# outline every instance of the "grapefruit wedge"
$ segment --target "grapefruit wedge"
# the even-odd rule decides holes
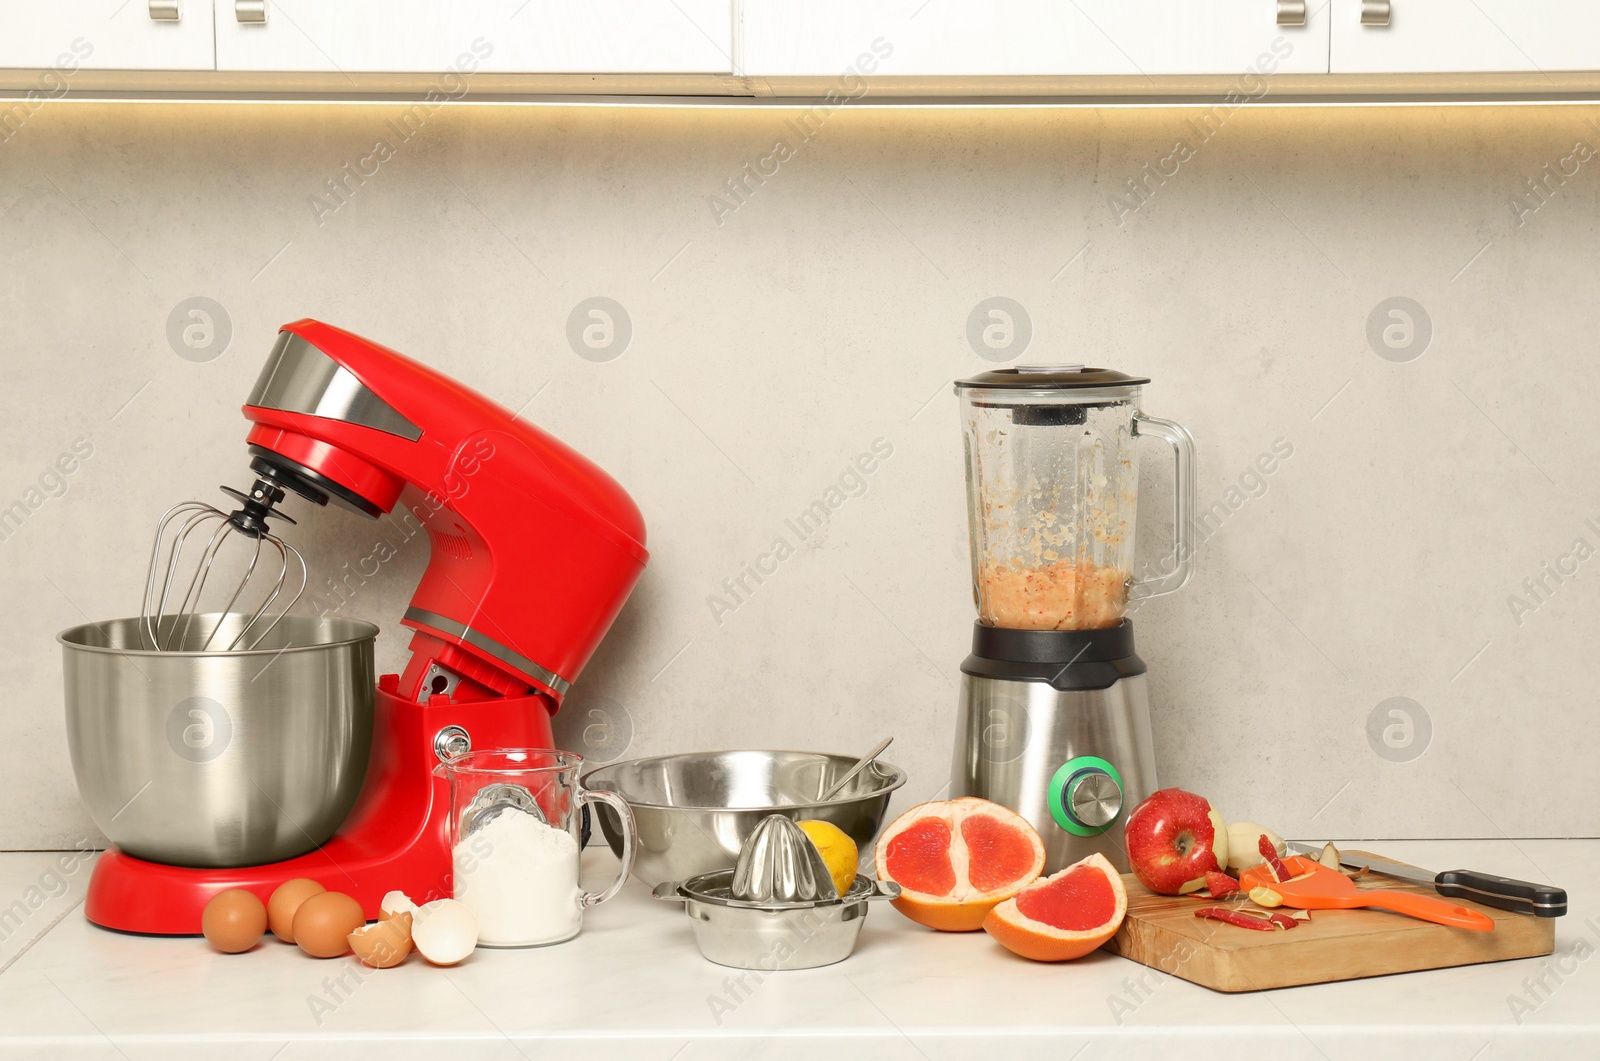
[[[1046,878],[1028,884],[1016,896],[1001,903],[988,913],[981,927],[1006,948],[1026,958],[1048,962],[1072,960],[1096,950],[1114,935],[1126,915],[1127,900],[1121,877],[1103,855],[1096,853]]]
[[[966,796],[952,801],[924,803],[907,811],[887,827],[876,848],[876,867],[879,879],[897,882],[903,891],[892,905],[912,921],[942,931],[973,931],[982,927],[986,913],[1015,894],[1041,874],[1045,858],[1043,843],[1032,825],[1012,811],[986,800]]]

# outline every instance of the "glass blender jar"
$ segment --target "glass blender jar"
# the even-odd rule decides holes
[[[1194,480],[1192,438],[1181,425],[1145,415],[1138,406],[1145,379],[1105,369],[1067,366],[1001,368],[956,383],[964,434],[972,584],[978,613],[971,653],[964,662],[952,783],[953,794],[979,796],[1010,807],[1030,820],[1045,841],[1048,873],[1098,851],[1125,871],[1120,825],[1127,812],[1156,787],[1145,665],[1135,651],[1128,603],[1180,589],[1190,577]],[[1150,436],[1168,443],[1175,462],[1173,545],[1163,556],[1135,563],[1139,438]]]
[[[1190,575],[1189,529],[1193,491],[1192,438],[1180,425],[1143,415],[1138,406],[1140,387],[1150,381],[1107,370],[1069,366],[1061,368],[1020,368],[990,372],[958,383],[964,432],[973,581],[980,622],[990,626],[1026,630],[1082,630],[1117,626],[1124,618],[1130,597],[1152,597],[1181,588]],[[1174,548],[1152,571],[1137,571],[1133,561],[1138,487],[1137,438],[1149,435],[1166,440],[1173,449],[1177,468]]]

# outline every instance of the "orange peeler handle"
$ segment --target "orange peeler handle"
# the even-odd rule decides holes
[[[1392,890],[1362,891],[1361,896],[1369,906],[1378,907],[1443,925],[1477,931],[1491,931],[1494,927],[1494,921],[1484,914],[1453,903],[1412,893]]]

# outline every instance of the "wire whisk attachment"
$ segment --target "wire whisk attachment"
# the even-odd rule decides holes
[[[286,496],[282,487],[269,478],[259,477],[248,495],[227,486],[221,489],[242,504],[231,513],[199,501],[182,502],[167,510],[160,520],[151,554],[139,625],[143,648],[156,651],[242,651],[256,648],[300,598],[309,578],[303,555],[268,529],[267,518],[296,522],[274,506]],[[218,571],[226,601],[220,609],[205,608],[206,588]],[[228,544],[234,540],[253,543],[253,548]],[[231,575],[242,566],[242,575]]]

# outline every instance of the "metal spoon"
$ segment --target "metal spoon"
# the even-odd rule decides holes
[[[858,774],[875,760],[892,742],[893,736],[886,738],[863,757],[819,798],[818,802],[826,802],[831,800],[841,792]]]

